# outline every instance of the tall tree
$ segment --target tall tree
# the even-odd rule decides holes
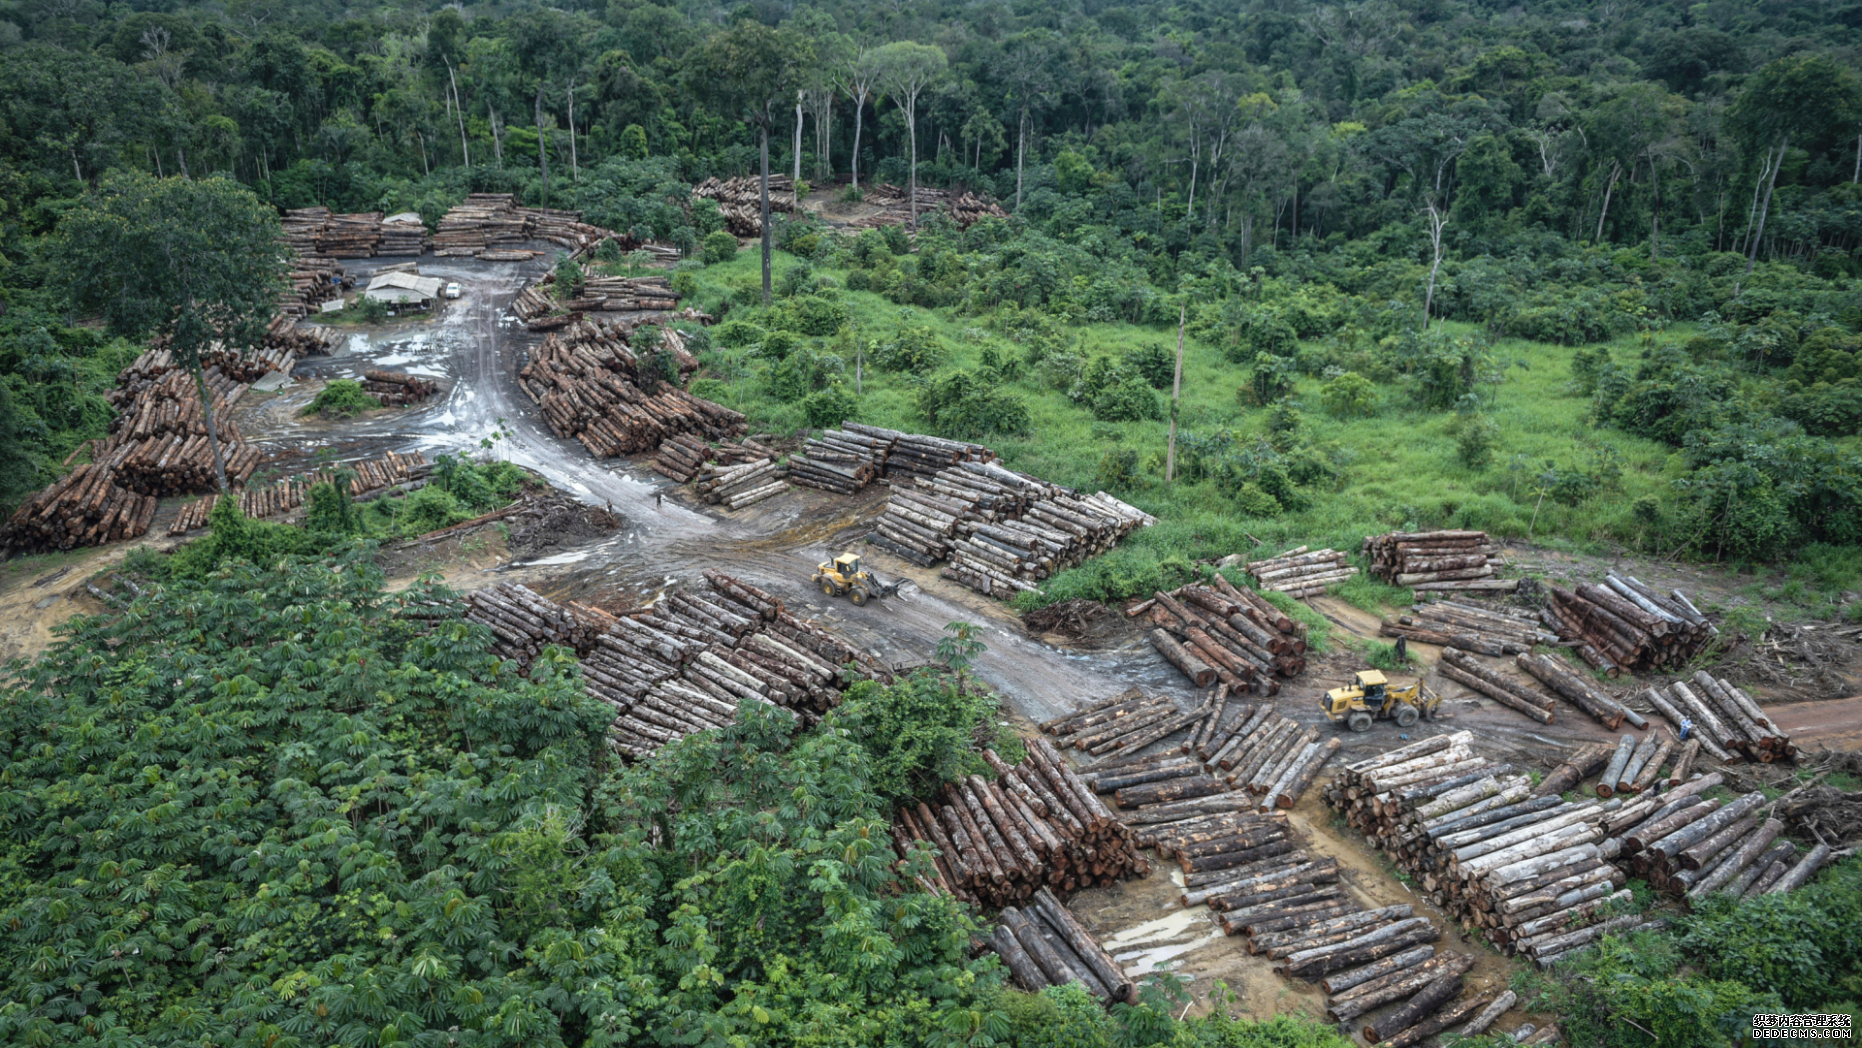
[[[921,94],[947,70],[948,60],[940,48],[908,41],[898,41],[881,48],[878,55],[883,81],[905,119],[909,143],[910,160],[908,193],[910,224],[916,226],[917,105]]]
[[[1019,211],[1023,192],[1024,165],[1030,117],[1037,108],[1048,103],[1056,81],[1051,68],[1055,52],[1049,33],[1044,29],[1023,34],[1009,41],[1004,51],[1005,65],[1002,75],[1009,87],[1009,97],[1017,115],[1016,176],[1016,206]]]
[[[278,215],[244,187],[223,178],[157,178],[138,172],[114,172],[61,219],[51,244],[52,266],[76,310],[102,315],[112,330],[128,337],[165,336],[170,350],[195,377],[221,492],[229,490],[224,460],[201,357],[213,345],[238,353],[259,346],[283,285],[283,260],[278,243]]]
[[[858,190],[859,163],[864,109],[881,82],[881,72],[876,49],[865,45],[857,45],[844,50],[839,59],[828,66],[835,86],[852,100],[855,112],[855,131],[852,146],[851,183],[853,190]]]
[[[763,303],[768,304],[772,298],[771,265],[772,243],[769,197],[769,136],[778,116],[794,98],[802,70],[812,59],[812,47],[798,33],[746,21],[714,36],[700,46],[688,69],[698,93],[718,108],[734,114],[757,130],[760,150],[760,202]]]
[[[1755,73],[1727,115],[1733,130],[1752,147],[1764,147],[1766,160],[1764,196],[1749,249],[1747,275],[1755,265],[1777,179],[1791,141],[1803,143],[1823,136],[1840,126],[1845,129],[1862,107],[1862,85],[1853,72],[1823,55],[1801,55],[1772,61]]]

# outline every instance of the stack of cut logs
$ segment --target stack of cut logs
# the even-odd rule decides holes
[[[376,370],[364,371],[363,389],[373,395],[383,406],[405,406],[425,400],[437,392],[437,386],[432,380],[408,374]]]
[[[1046,887],[1036,890],[1027,908],[1004,907],[989,942],[1020,987],[1031,992],[1076,981],[1105,1003],[1134,1000],[1134,984],[1119,965]]]
[[[1626,719],[1638,729],[1648,726],[1645,719],[1613,697],[1599,690],[1585,677],[1557,656],[1520,653],[1514,661],[1518,668],[1610,730],[1617,730]],[[1531,687],[1521,680],[1507,676],[1482,663],[1471,654],[1456,647],[1447,647],[1438,668],[1444,676],[1492,700],[1545,724],[1553,723],[1556,707],[1553,697]]]
[[[1262,590],[1284,592],[1296,599],[1321,594],[1327,587],[1344,581],[1357,574],[1358,569],[1348,563],[1344,553],[1329,549],[1311,551],[1304,545],[1272,558],[1247,563],[1247,572]]]
[[[639,240],[579,221],[581,212],[519,207],[511,194],[473,193],[443,216],[431,244],[436,256],[475,256],[495,261],[519,261],[533,257],[536,253],[507,247],[534,239],[548,240],[572,251],[580,252],[606,239],[614,240],[626,249],[640,246]]]
[[[297,314],[282,310],[269,322],[264,345],[259,350],[247,353],[242,358],[250,368],[263,368],[253,375],[254,380],[272,371],[289,372],[299,356],[328,354],[347,337],[329,327],[313,324],[299,326]]]
[[[881,475],[894,439],[846,429],[825,431],[806,441],[802,450],[790,458],[791,479],[795,483],[845,494],[856,493]]]
[[[693,187],[692,197],[716,200],[727,229],[734,235],[741,238],[761,237],[761,183],[757,177],[742,177],[723,179],[711,177]],[[771,175],[769,181],[769,205],[772,213],[788,213],[794,211],[794,184],[788,176]]]
[[[1540,628],[1536,614],[1528,610],[1443,599],[1418,604],[1393,621],[1382,622],[1381,636],[1406,638],[1411,641],[1454,647],[1467,651],[1492,656],[1530,652],[1535,644],[1557,644],[1559,637]]]
[[[346,214],[334,213],[323,207],[286,210],[282,218],[283,242],[302,256],[318,255],[327,258],[365,258],[380,255],[416,255],[421,254],[425,238],[425,228],[417,221],[384,223],[384,215],[380,212]]]
[[[520,385],[539,406],[546,422],[559,437],[577,437],[598,459],[655,448],[675,433],[692,432],[716,441],[740,436],[748,429],[743,414],[689,394],[671,383],[660,383],[651,395],[635,386],[636,358],[625,342],[622,328],[588,324],[549,337],[532,351],[532,359],[520,372]],[[669,330],[664,335],[670,341],[675,335]]]
[[[1608,933],[1640,922],[1594,924],[1573,931],[1569,926],[1602,908],[1628,901],[1622,873],[1606,861],[1617,852],[1602,825],[1622,801],[1568,803],[1542,785],[1538,791],[1509,765],[1481,758],[1470,749],[1471,731],[1429,738],[1352,765],[1326,788],[1326,799],[1400,867],[1411,873],[1432,901],[1460,917],[1511,953],[1526,953],[1545,966]]]
[[[466,595],[466,619],[486,626],[495,635],[491,651],[502,658],[512,660],[527,668],[546,645],[556,645],[580,651],[589,649],[597,634],[563,606],[547,600],[521,584],[513,582],[502,582]]]
[[[419,451],[404,454],[389,451],[380,459],[356,463],[349,467],[323,467],[311,474],[284,479],[240,492],[240,510],[248,519],[263,519],[287,513],[304,505],[310,489],[319,483],[335,482],[341,468],[350,469],[349,493],[353,501],[369,501],[384,495],[404,493],[424,487],[433,468]],[[168,535],[177,536],[207,526],[220,495],[212,494],[182,507],[168,529]]]
[[[916,205],[919,218],[934,212],[943,212],[963,228],[984,217],[1007,218],[1007,213],[999,206],[968,192],[955,197],[946,190],[920,185],[917,189]],[[848,224],[857,228],[876,228],[884,226],[911,224],[911,198],[907,188],[888,183],[878,183],[867,188],[863,203],[881,208],[880,212],[855,219]]]
[[[563,304],[569,310],[618,312],[635,311],[668,311],[676,309],[678,301],[682,296],[671,288],[669,277],[654,277],[589,276],[584,280],[579,296]]]
[[[868,541],[925,567],[948,557],[952,562],[940,574],[988,595],[1038,588],[1032,582],[1108,549],[1133,529],[1154,523],[1156,519],[1102,492],[1086,497],[986,462],[966,461],[928,477],[917,476],[910,487],[896,480],[886,510]],[[900,463],[899,442],[887,456],[888,471]]]
[[[1306,643],[1303,628],[1257,593],[1231,584],[1218,573],[1211,584],[1189,584],[1169,593],[1157,592],[1151,599],[1127,609],[1128,618],[1148,613],[1154,626],[1148,635],[1153,646],[1199,688],[1219,680],[1238,693],[1245,690],[1271,695],[1279,691],[1275,677],[1290,678],[1304,672]]]
[[[1273,713],[1271,707],[1238,703],[1227,685],[1221,685],[1197,708],[1183,713],[1165,696],[1146,697],[1136,687],[1110,700],[1041,725],[1043,731],[1060,737],[1062,743],[1099,758],[1081,769],[1083,779],[1098,793],[1112,793],[1121,808],[1188,801],[1244,790],[1260,800],[1224,807],[1223,811],[1254,807],[1264,813],[1293,806],[1341,744],[1337,738],[1319,742],[1317,730],[1300,731],[1294,723]],[[1162,741],[1164,749],[1147,754],[1142,751]],[[1178,731],[1189,732],[1180,742],[1169,741]]]
[[[656,471],[680,483],[689,482],[706,463],[713,462],[728,466],[754,462],[777,457],[778,451],[749,437],[740,442],[720,441],[715,446],[689,434],[677,434],[661,443],[655,460],[651,464]]]
[[[1678,730],[1691,721],[1691,734],[1709,754],[1723,761],[1742,759],[1763,763],[1795,757],[1796,751],[1789,737],[1772,721],[1745,690],[1729,681],[1696,670],[1690,682],[1678,681],[1664,687],[1646,689],[1642,697]]]
[[[880,664],[810,623],[789,614],[772,594],[721,573],[705,571],[709,591],[674,591],[648,611],[617,615],[581,604],[558,605],[529,591],[516,592],[509,586],[469,603],[468,616],[493,630],[497,653],[527,665],[546,644],[560,644],[577,650],[587,693],[615,707],[617,716],[609,730],[610,744],[621,753],[641,759],[685,735],[730,724],[743,702],[767,702],[789,709],[810,725],[840,700],[843,664],[858,662],[866,674],[890,680]]]
[[[1753,791],[1727,802],[1706,798],[1704,794],[1724,781],[1718,772],[1695,778],[1663,793],[1646,792],[1611,815],[1602,825],[1620,851],[1618,860],[1631,874],[1646,878],[1652,886],[1692,904],[1719,892],[1737,899],[1791,891],[1806,884],[1834,853],[1823,842],[1800,856],[1792,842],[1780,839],[1785,824],[1770,815],[1763,792]],[[1622,760],[1620,747],[1611,765]]]
[[[1371,574],[1393,585],[1410,587],[1419,591],[1437,590],[1511,592],[1518,588],[1518,580],[1493,579],[1495,565],[1504,564],[1487,533],[1479,531],[1445,530],[1430,532],[1410,533],[1398,532],[1365,537],[1362,551],[1369,557]]]
[[[320,304],[339,297],[344,279],[344,268],[333,259],[314,257],[294,256],[291,260],[291,268],[287,276],[290,289],[280,295],[279,312],[297,318],[317,311]]]
[[[913,841],[923,841],[939,850],[937,877],[942,890],[993,909],[1025,902],[1045,885],[1069,893],[1148,873],[1148,862],[1141,856],[1131,833],[1079,779],[1047,740],[1038,738],[1026,743],[1027,759],[1011,767],[990,750],[983,754],[997,777],[992,781],[976,775],[944,785],[945,804],[900,808],[894,838],[902,850]]]
[[[1652,670],[1686,663],[1707,648],[1719,633],[1680,590],[1672,590],[1665,597],[1632,577],[1619,575],[1612,570],[1603,584],[1580,584],[1570,591],[1554,586],[1544,587],[1548,600],[1541,619],[1575,649],[1588,663],[1616,677],[1622,670]]]
[[[852,422],[844,421],[840,430],[825,431],[807,443],[804,452],[823,461],[845,465],[868,464],[881,476],[899,479],[930,478],[963,462],[991,463],[996,457],[993,451],[982,445],[919,434],[912,434]]]
[[[586,348],[595,358],[606,366],[619,369],[631,378],[636,377],[638,366],[637,355],[631,347],[639,323],[615,317],[599,316],[585,317],[577,315],[568,322],[557,326],[555,333],[545,338],[542,349],[551,353]],[[652,324],[660,352],[670,355],[682,381],[697,369],[699,363],[687,348],[684,336],[676,329],[660,324]]]
[[[773,457],[732,465],[705,465],[698,472],[695,490],[707,503],[720,504],[729,509],[739,509],[771,497],[789,488],[784,472]]]
[[[66,550],[136,537],[146,533],[159,501],[153,496],[138,494],[116,483],[114,467],[103,463],[89,463],[80,465],[21,505],[0,531],[0,551],[8,556],[51,549]]]
[[[384,220],[379,227],[380,238],[377,247],[377,254],[385,256],[417,256],[423,253],[426,240],[425,226],[416,218],[411,220],[397,216],[396,218]]]
[[[93,455],[94,462],[108,463],[116,473],[116,482],[143,494],[161,496],[209,491],[216,483],[214,460],[194,376],[170,362],[164,371],[125,373],[122,386],[107,395],[118,407],[119,414],[111,423],[111,435]],[[248,387],[226,376],[217,365],[204,369],[203,375],[212,403],[218,435],[230,485],[241,486],[257,467],[261,457],[259,450],[243,443],[238,428],[227,413]]]

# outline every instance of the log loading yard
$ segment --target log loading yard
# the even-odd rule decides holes
[[[632,382],[631,328],[676,313],[649,281],[628,281],[552,315],[537,290],[560,251],[482,241],[442,224],[445,257],[420,257],[420,272],[464,289],[431,319],[303,337],[292,381],[267,397],[236,398],[227,412],[244,473],[288,478],[330,461],[355,464],[359,499],[418,485],[440,453],[479,453],[482,440],[554,491],[521,510],[542,522],[486,555],[493,529],[522,515],[516,507],[382,553],[394,577],[440,570],[514,659],[554,642],[578,651],[590,691],[616,707],[615,748],[638,760],[679,735],[726,723],[740,702],[775,702],[810,723],[837,700],[845,663],[882,676],[928,662],[948,622],[978,622],[987,649],[973,672],[1000,694],[1028,753],[1018,765],[988,752],[991,775],[948,784],[941,798],[897,813],[895,843],[940,852],[929,887],[975,902],[992,920],[989,947],[1027,988],[1077,979],[1106,1001],[1129,999],[1147,972],[1173,971],[1205,1010],[1219,981],[1235,992],[1228,1008],[1261,1017],[1296,1011],[1341,1024],[1367,1044],[1418,1045],[1447,1030],[1522,1032],[1522,1043],[1558,1043],[1555,1017],[1526,1013],[1507,985],[1520,965],[1551,965],[1612,932],[1662,929],[1662,914],[1616,915],[1633,877],[1676,910],[1711,892],[1791,891],[1856,843],[1855,826],[1817,818],[1832,791],[1794,779],[1799,769],[1855,765],[1862,742],[1861,646],[1851,630],[1815,694],[1785,691],[1697,661],[1719,632],[1704,599],[1722,580],[1672,564],[1613,564],[1499,543],[1476,531],[1365,536],[1362,549],[1236,550],[1234,574],[1091,615],[1091,630],[1037,632],[999,599],[1109,548],[1151,519],[1104,493],[1069,490],[1007,469],[988,448],[851,424],[803,439],[748,432],[740,416],[672,389],[644,395]],[[97,609],[121,541],[54,571],[8,574],[0,655],[32,654],[64,615]],[[1320,698],[1370,668],[1342,637],[1402,639],[1416,665],[1392,673],[1391,693],[1418,677],[1441,705],[1425,720],[1371,684],[1361,698],[1375,721],[1363,732],[1322,712]],[[103,537],[172,546],[206,520],[206,507],[154,478],[91,526]],[[435,395],[342,422],[298,415],[328,380],[431,381]],[[816,567],[849,550],[904,591],[860,606],[821,592]],[[1357,567],[1416,591],[1417,603],[1378,619],[1325,593]],[[251,515],[301,513],[303,481],[244,492]],[[1297,599],[1330,622],[1334,642],[1320,652],[1287,608]],[[589,228],[544,215],[559,244]],[[48,511],[29,527],[41,539],[63,526]],[[520,227],[507,206],[477,205]]]

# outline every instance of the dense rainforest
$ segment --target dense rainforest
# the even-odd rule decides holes
[[[1015,467],[1133,500],[1161,522],[1023,600],[1114,599],[1183,581],[1197,560],[1284,539],[1349,549],[1374,529],[1445,526],[1768,570],[1808,615],[1856,614],[1862,530],[1862,3],[1833,0],[1108,3],[391,3],[372,8],[276,0],[0,0],[0,511],[46,484],[113,416],[106,394],[152,327],[105,316],[112,289],[73,287],[67,234],[129,175],[201,181],[267,207],[418,213],[430,227],[469,192],[506,192],[681,251],[674,287],[722,322],[688,333],[703,365],[691,388],[782,432],[852,418],[989,442]],[[1185,1000],[1168,978],[1110,1012],[1077,990],[1021,994],[973,943],[986,918],[917,886],[887,861],[890,804],[959,769],[983,771],[971,742],[999,717],[992,700],[936,672],[853,688],[848,703],[810,731],[775,710],[624,767],[602,743],[609,710],[583,694],[568,655],[515,675],[441,586],[390,591],[365,542],[393,533],[351,513],[336,506],[301,530],[217,514],[213,536],[148,572],[162,581],[104,617],[78,620],[47,656],[7,667],[0,713],[0,1040],[37,1045],[1186,1045],[1337,1048],[1335,1032],[1289,1019],[1178,1018]],[[1858,870],[1852,860],[1806,891],[1702,908],[1667,937],[1609,942],[1577,967],[1520,984],[1580,1045],[1707,1046],[1739,1041],[1755,1011],[1853,1009],[1862,995]],[[768,265],[691,186],[757,172],[767,165],[849,206],[880,182],[974,191],[999,202],[1009,217],[856,231],[780,214]],[[1366,603],[1396,596],[1360,579]]]

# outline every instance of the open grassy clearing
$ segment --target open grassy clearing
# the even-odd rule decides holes
[[[1573,348],[1515,339],[1501,339],[1491,349],[1501,381],[1482,385],[1485,413],[1499,428],[1490,463],[1477,470],[1464,465],[1456,446],[1463,415],[1418,407],[1404,379],[1381,383],[1370,417],[1337,417],[1321,406],[1322,376],[1300,375],[1293,382],[1302,442],[1334,463],[1338,479],[1301,489],[1307,505],[1271,515],[1257,514],[1211,479],[1183,479],[1184,461],[1190,443],[1228,433],[1239,447],[1270,436],[1274,411],[1256,404],[1249,389],[1249,369],[1191,336],[1184,349],[1178,482],[1163,483],[1168,421],[1101,422],[1025,362],[1024,350],[995,330],[992,317],[897,305],[875,293],[837,288],[827,293],[847,309],[851,330],[869,345],[887,342],[904,328],[923,327],[935,335],[948,355],[935,372],[903,373],[864,366],[857,420],[916,432],[929,429],[917,399],[933,375],[984,368],[985,357],[1018,362],[1001,381],[1028,406],[1031,434],[986,439],[1011,467],[1080,489],[1106,488],[1161,518],[1159,525],[1133,536],[1112,553],[1049,580],[1046,597],[1112,599],[1182,580],[1195,560],[1306,543],[1356,552],[1363,535],[1395,528],[1472,528],[1556,548],[1595,553],[1624,548],[1671,556],[1661,537],[1682,528],[1672,482],[1687,472],[1681,451],[1590,421],[1590,399],[1572,389]],[[782,400],[770,386],[771,362],[754,345],[710,350],[700,390],[751,415],[754,427],[786,433],[808,424],[801,402]],[[1805,614],[1834,614],[1838,596],[1862,575],[1862,553],[1810,545],[1780,571],[1734,565],[1753,574],[1749,596],[1797,604]],[[733,260],[692,272],[701,309],[733,301],[727,319],[761,322],[757,254],[748,249]],[[1065,338],[1084,361],[1103,356],[1117,361],[1147,345],[1175,350],[1175,328],[1089,322],[1064,328]],[[1613,358],[1626,362],[1663,343],[1682,343],[1696,332],[1692,324],[1621,338],[1607,346]],[[1361,578],[1341,588],[1341,597],[1368,608],[1408,602],[1405,592]],[[776,283],[799,266],[841,285],[849,271],[808,264],[780,251],[773,260]],[[1562,498],[1547,469],[1600,478],[1588,496]],[[1123,483],[1101,471],[1109,451],[1136,452],[1136,473]],[[849,354],[839,381],[853,391],[855,363]],[[802,339],[818,352],[832,352],[835,338]],[[1450,325],[1456,334],[1475,334],[1472,326]],[[1156,394],[1167,410],[1168,389]]]

